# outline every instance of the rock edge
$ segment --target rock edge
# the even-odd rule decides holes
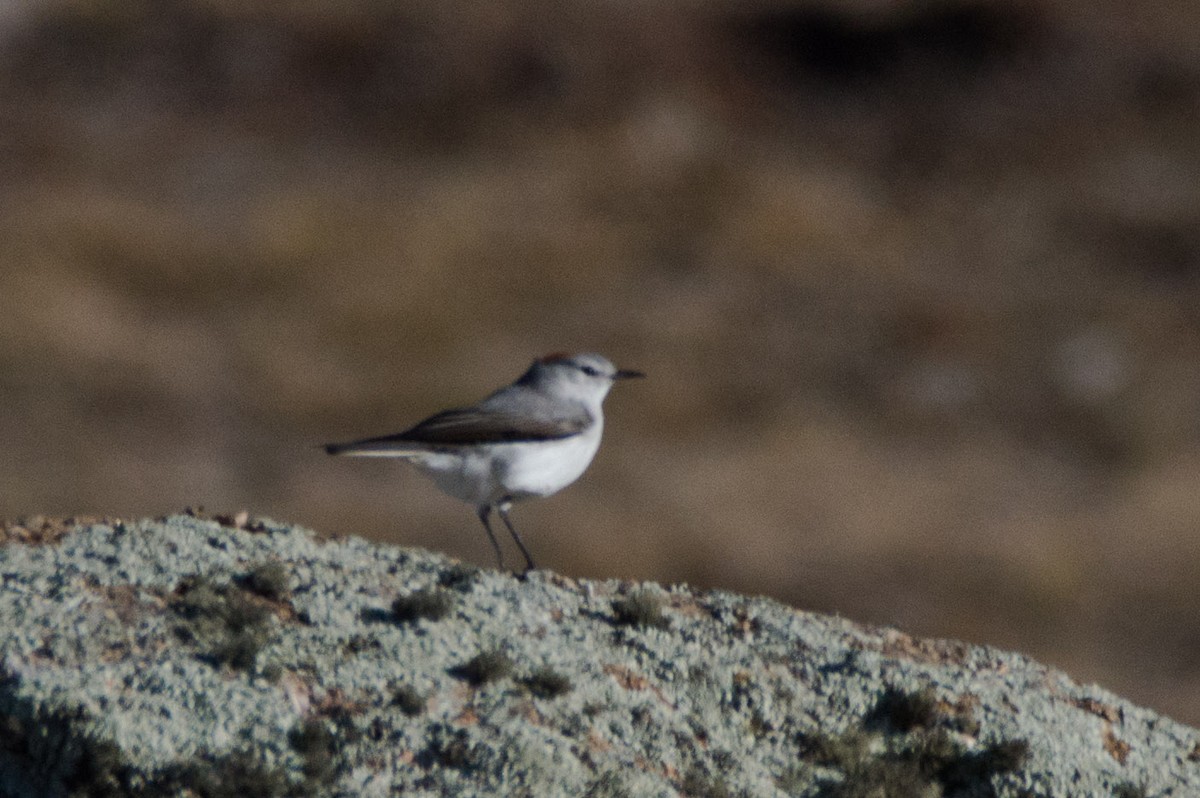
[[[0,557],[0,796],[314,795],[869,796],[1200,796],[1200,733],[1017,654],[952,641],[930,640],[791,609],[772,600],[644,583],[577,581],[539,570],[525,579],[462,565],[439,555],[359,540],[325,540],[303,528],[245,516],[207,519],[191,514],[153,520],[8,525]]]

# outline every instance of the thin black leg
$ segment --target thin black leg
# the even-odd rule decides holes
[[[508,511],[511,506],[511,502],[505,501],[497,505],[497,510],[499,514],[528,563],[524,573],[535,569],[535,565],[529,553],[515,528],[508,517]]]
[[[478,508],[478,516],[483,525],[489,539],[497,556],[498,570],[504,569],[502,552],[497,540],[490,526],[489,518],[492,507],[489,505],[484,505]]]

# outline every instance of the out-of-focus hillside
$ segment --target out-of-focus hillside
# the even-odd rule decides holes
[[[652,377],[613,393],[605,447],[580,484],[515,514],[541,564],[571,574],[680,580],[772,595],[802,607],[1023,650],[1195,724],[1200,718],[1200,489],[1200,43],[1200,8],[1175,4],[829,2],[825,3],[230,3],[25,3],[0,17],[0,514],[158,514],[198,503],[214,511],[248,507],[312,526],[432,547],[489,565],[491,552],[471,513],[395,463],[328,461],[315,446],[326,440],[397,430],[448,404],[472,401],[550,349],[596,349]]]

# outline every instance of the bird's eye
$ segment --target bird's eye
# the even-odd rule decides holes
[[[600,376],[599,370],[591,366],[581,366],[581,371],[586,375],[590,377],[596,377]]]

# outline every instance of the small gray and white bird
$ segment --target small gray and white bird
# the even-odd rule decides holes
[[[503,569],[503,556],[489,521],[493,509],[499,514],[526,560],[528,571],[536,566],[508,516],[513,501],[552,495],[581,477],[599,448],[603,427],[602,402],[616,380],[644,376],[641,372],[617,369],[608,359],[596,354],[555,354],[537,359],[519,379],[472,406],[441,412],[398,434],[324,446],[330,455],[401,458],[414,465],[448,494],[474,506]]]

